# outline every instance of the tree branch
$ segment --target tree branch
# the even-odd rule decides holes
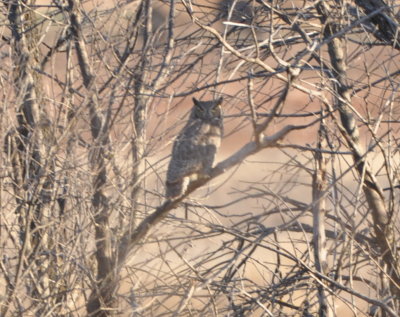
[[[185,194],[173,200],[168,200],[158,207],[156,209],[153,213],[144,219],[142,221],[132,233],[128,232],[124,234],[119,248],[118,261],[119,269],[124,264],[132,251],[145,237],[153,227],[167,216],[169,211],[175,208],[180,202],[194,191],[233,167],[243,162],[248,157],[264,149],[274,147],[289,133],[293,131],[305,129],[319,122],[319,118],[306,125],[290,125],[286,126],[272,136],[265,136],[258,142],[253,141],[248,143],[235,153],[223,161],[217,164],[211,171],[209,177],[201,179],[191,184]]]

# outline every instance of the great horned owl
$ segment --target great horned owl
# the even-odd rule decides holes
[[[217,150],[220,145],[223,132],[223,122],[221,104],[223,99],[221,98],[210,101],[200,101],[193,98],[194,105],[187,123],[175,140],[173,145],[172,154],[167,173],[166,184],[166,197],[171,198],[178,197],[185,193],[190,183],[191,182],[208,175],[212,167]]]

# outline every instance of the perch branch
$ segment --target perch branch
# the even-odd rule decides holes
[[[173,200],[168,200],[158,207],[157,207],[155,211],[144,219],[142,221],[133,232],[127,232],[123,237],[119,249],[118,263],[119,269],[123,265],[133,250],[145,237],[149,233],[150,229],[160,222],[167,216],[169,211],[175,208],[180,202],[194,191],[233,167],[241,163],[248,157],[264,149],[276,146],[287,134],[293,131],[305,129],[320,121],[317,119],[306,125],[290,125],[286,126],[273,135],[264,137],[260,139],[260,142],[253,141],[248,143],[231,156],[218,164],[211,170],[210,174],[207,178],[203,178],[191,184],[185,194]]]

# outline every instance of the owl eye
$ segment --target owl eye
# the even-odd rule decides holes
[[[217,108],[214,108],[211,110],[212,114],[217,114],[221,111],[218,110],[220,109],[216,107]]]
[[[195,112],[195,116],[199,118],[203,118],[205,115],[205,109],[201,107],[196,107]]]

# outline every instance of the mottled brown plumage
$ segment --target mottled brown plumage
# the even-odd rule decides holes
[[[221,106],[222,98],[210,101],[199,101],[193,98],[194,105],[187,123],[175,140],[173,146],[172,155],[167,172],[166,187],[166,198],[173,198],[178,197],[185,193],[190,183],[200,178],[208,176],[213,164],[216,153],[220,145],[223,134],[223,120]]]

